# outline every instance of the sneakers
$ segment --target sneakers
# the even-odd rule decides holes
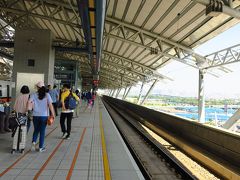
[[[32,142],[31,151],[36,151],[36,142]]]
[[[62,138],[63,139],[68,139],[69,140],[70,139],[70,135],[69,135],[65,133],[63,133]]]
[[[31,151],[36,151],[36,144],[37,143],[33,142],[31,147]],[[40,147],[39,152],[43,152],[47,150],[46,149],[45,147],[42,148],[41,149]]]
[[[65,139],[69,140],[70,139],[70,135],[66,135]]]
[[[65,139],[66,135],[66,133],[63,133],[61,138],[64,139]]]
[[[46,150],[46,148],[44,147],[42,148],[41,149],[40,147],[39,152],[45,152]]]

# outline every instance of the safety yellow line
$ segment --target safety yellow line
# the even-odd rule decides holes
[[[104,132],[102,122],[102,112],[98,113],[100,114],[100,126],[101,134],[102,150],[103,162],[104,168],[104,172],[105,180],[111,180],[111,177],[109,164],[108,157],[107,153],[105,140],[104,136]]]

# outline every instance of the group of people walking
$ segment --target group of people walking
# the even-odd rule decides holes
[[[18,116],[28,116],[27,128],[27,132],[29,131],[31,124],[32,119],[34,128],[32,139],[32,145],[31,150],[34,151],[36,150],[36,144],[39,135],[39,152],[42,152],[46,150],[44,143],[45,132],[47,124],[48,117],[51,115],[54,119],[58,114],[57,110],[59,97],[59,94],[55,86],[51,87],[49,84],[47,89],[42,80],[36,84],[37,91],[30,95],[30,91],[28,86],[22,86],[21,91],[20,89],[21,94],[16,98],[14,106],[14,110]],[[64,84],[63,87],[60,100],[62,107],[62,111],[60,117],[60,122],[62,133],[62,138],[69,139],[71,130],[71,124],[74,110],[70,108],[66,102],[68,99],[68,104],[72,100],[68,97],[72,97],[76,103],[79,101],[79,97],[74,93],[70,89],[70,84]],[[65,122],[67,118],[67,127],[66,129]]]
[[[89,92],[82,92],[81,97],[82,101],[83,101],[87,102],[87,106],[94,106],[94,101],[96,96],[96,92],[92,92],[88,91]]]

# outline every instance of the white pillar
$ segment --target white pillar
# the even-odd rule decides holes
[[[115,93],[116,90],[114,89],[112,92],[111,96],[113,97]]]
[[[130,86],[125,95],[123,99],[124,100],[125,100],[130,91],[132,87],[133,86]]]
[[[205,123],[205,101],[204,86],[204,73],[205,73],[204,71],[200,69],[199,72],[199,85],[198,100],[198,119],[200,123]]]
[[[141,87],[139,95],[137,102],[137,104],[139,104],[141,99],[143,89],[145,82],[143,80]]]
[[[117,91],[115,98],[117,98],[121,90],[121,89],[120,87]]]
[[[112,90],[109,90],[109,92],[108,96],[111,96]]]
[[[148,97],[150,93],[155,86],[158,81],[157,79],[155,80],[154,80],[153,84],[152,84],[144,98],[140,104],[141,106],[143,104]]]
[[[122,97],[122,101],[124,98],[126,93],[127,87],[125,87],[123,96]]]

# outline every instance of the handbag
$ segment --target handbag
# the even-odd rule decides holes
[[[27,124],[27,116],[21,113],[17,113],[18,112],[14,113],[11,113],[9,117],[9,129],[13,130],[12,131],[12,133],[11,137],[14,137],[15,133],[16,133],[17,127],[22,126],[26,126]]]
[[[54,117],[53,116],[49,116],[47,120],[47,125],[49,125],[49,126],[53,124],[54,122]]]
[[[19,122],[18,124],[16,113],[11,113],[9,117],[9,127],[7,127],[13,131],[17,126],[18,128],[19,124]]]
[[[26,125],[27,123],[28,118],[26,114],[25,115],[20,113],[17,113],[17,120],[20,126],[21,125]]]

